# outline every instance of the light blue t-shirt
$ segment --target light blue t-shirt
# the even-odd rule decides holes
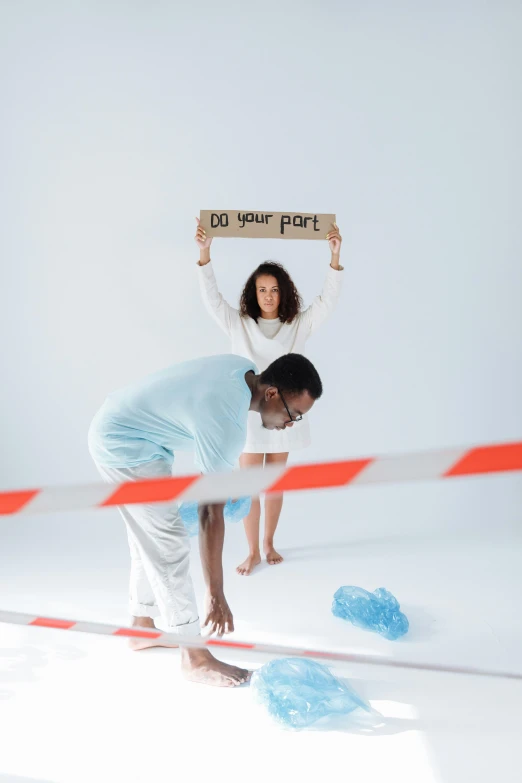
[[[194,451],[197,468],[204,473],[232,470],[245,444],[248,413],[251,401],[251,392],[245,380],[245,374],[250,371],[257,373],[257,368],[251,361],[239,356],[228,354],[203,358],[181,363],[155,373],[132,385],[110,394],[94,418],[89,431],[89,451],[98,464],[110,467],[133,467],[152,460],[164,459],[172,463],[176,451]]]

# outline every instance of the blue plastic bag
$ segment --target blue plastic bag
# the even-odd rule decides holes
[[[335,678],[327,667],[312,660],[301,658],[284,658],[274,660],[255,671],[252,677],[250,686],[257,701],[266,707],[270,715],[278,722],[286,727],[297,729],[308,727],[324,718],[348,714],[359,708],[369,711],[369,706],[344,683]]]
[[[224,518],[226,523],[235,523],[244,519],[249,513],[251,506],[251,497],[243,497],[234,502],[230,499],[226,502],[224,509]]]
[[[234,502],[229,499],[225,505],[224,510],[224,515],[225,523],[234,523],[242,520],[249,513],[251,505],[251,497],[243,497]],[[179,509],[180,515],[190,537],[198,534],[199,527],[198,506],[197,502],[180,503]]]
[[[198,506],[198,502],[188,502],[186,503],[181,503],[179,507],[179,511],[181,518],[190,537],[194,536],[198,534],[199,527]]]
[[[408,632],[409,622],[405,614],[400,611],[400,606],[396,598],[386,588],[378,588],[372,594],[360,587],[350,586],[344,586],[335,591],[332,609],[333,614],[349,621],[357,627],[377,632],[385,638],[394,641]]]

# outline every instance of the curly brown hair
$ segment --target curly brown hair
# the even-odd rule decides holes
[[[256,281],[261,275],[269,275],[276,278],[280,292],[280,300],[278,316],[282,323],[291,323],[296,317],[302,308],[302,300],[292,279],[284,267],[279,263],[268,261],[259,265],[257,269],[252,273],[246,282],[240,298],[240,314],[242,318],[251,317],[256,321],[262,314],[257,300]]]

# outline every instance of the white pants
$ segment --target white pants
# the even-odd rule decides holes
[[[126,524],[131,557],[129,609],[131,616],[159,618],[158,627],[168,632],[192,635],[199,635],[200,629],[196,600],[190,573],[190,548],[189,539],[176,504],[153,504],[120,506],[119,510]],[[104,479],[110,483],[118,483],[149,478],[171,477],[171,466],[164,460],[160,459],[130,468],[115,468],[97,465],[98,470]]]

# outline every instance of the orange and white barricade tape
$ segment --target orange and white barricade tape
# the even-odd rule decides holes
[[[428,480],[522,471],[522,441],[462,449],[458,448],[402,455],[355,459],[289,466],[270,465],[264,469],[255,468],[224,474],[209,474],[125,482],[118,485],[99,484],[4,491],[0,492],[0,515],[31,514],[41,512],[104,508],[121,505],[158,502],[220,502],[232,498],[268,493],[421,480]],[[522,680],[522,673],[500,671],[470,667],[405,661],[393,658],[356,653],[318,650],[282,645],[186,636],[164,633],[159,630],[123,627],[94,622],[46,617],[4,610],[0,610],[0,622],[12,624],[122,637],[159,639],[181,646],[204,648],[224,648],[297,657],[307,657],[349,663]]]
[[[181,647],[234,649],[243,652],[254,652],[293,657],[303,657],[331,661],[363,665],[382,666],[405,669],[508,679],[515,680],[522,680],[522,673],[463,666],[405,661],[390,657],[339,651],[328,651],[268,643],[260,643],[209,637],[194,637],[162,632],[158,630],[132,627],[125,627],[95,622],[50,617],[0,610],[0,622],[11,624],[42,628],[81,632],[116,637],[140,638],[164,641]]]
[[[48,487],[22,490],[0,491],[0,515],[27,514],[73,510],[108,508],[112,506],[169,501],[211,503],[225,501],[230,498],[303,490],[386,483],[441,479],[499,473],[522,470],[522,441],[508,443],[395,455],[287,466],[270,465],[265,468],[253,468],[227,473],[201,474],[126,482],[116,485],[101,483],[86,485]]]

